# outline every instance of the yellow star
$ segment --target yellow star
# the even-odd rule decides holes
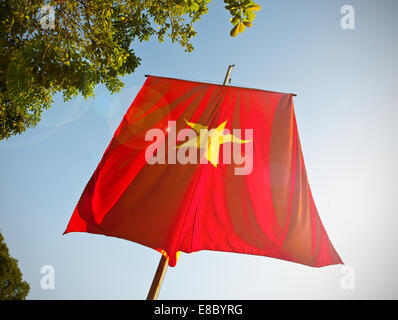
[[[227,142],[236,143],[242,143],[240,144],[251,142],[251,140],[242,140],[231,134],[224,135],[224,129],[226,125],[227,121],[224,122],[215,129],[208,130],[208,127],[195,123],[190,122],[184,119],[188,126],[195,130],[199,135],[195,138],[189,140],[175,147],[177,148],[190,147],[201,148],[205,148],[205,158],[216,167],[217,167],[218,162],[220,145]]]

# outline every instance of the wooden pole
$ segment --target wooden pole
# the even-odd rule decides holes
[[[223,85],[225,85],[223,86],[227,85],[228,81],[230,77],[230,75],[232,68],[236,65],[229,65],[224,81]]]
[[[160,260],[154,277],[149,291],[147,296],[147,300],[157,300],[158,295],[165,275],[168,265],[168,260],[170,260],[163,255],[162,256]],[[236,65],[229,65],[226,76],[225,77],[223,85],[227,85],[230,75],[232,68]]]
[[[162,255],[151,286],[147,296],[147,300],[157,300],[158,295],[167,269],[169,259]]]

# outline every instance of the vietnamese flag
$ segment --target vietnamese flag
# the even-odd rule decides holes
[[[282,93],[149,76],[121,122],[99,164],[83,192],[65,232],[87,232],[126,239],[156,249],[169,258],[169,266],[176,266],[178,251],[189,253],[201,250],[211,250],[259,255],[281,259],[316,267],[342,263],[327,234],[320,219],[309,187],[295,119],[292,94]]]

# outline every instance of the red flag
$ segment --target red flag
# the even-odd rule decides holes
[[[320,219],[309,187],[294,114],[292,94],[288,94],[149,76],[124,117],[98,166],[83,192],[65,232],[88,232],[126,239],[155,249],[169,257],[169,266],[175,266],[177,251],[189,253],[201,250],[211,250],[261,255],[290,261],[316,267],[343,263],[331,243]]]

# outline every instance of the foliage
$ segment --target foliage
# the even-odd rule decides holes
[[[29,284],[25,281],[22,281],[22,274],[18,266],[18,261],[10,256],[7,246],[4,241],[4,238],[0,232],[0,300],[20,300],[25,298],[29,292],[30,288]]]
[[[0,140],[22,132],[40,121],[42,111],[51,107],[53,94],[61,91],[66,101],[79,94],[86,98],[94,95],[94,90],[97,84],[103,83],[111,93],[119,92],[123,84],[120,77],[134,72],[141,60],[135,53],[132,47],[133,41],[147,41],[154,37],[163,42],[166,37],[179,44],[188,52],[194,50],[190,40],[197,34],[192,25],[201,19],[202,15],[207,13],[209,0],[29,0],[5,0],[0,2]],[[252,1],[241,0],[237,1],[227,1],[235,31],[231,33],[234,37],[254,20],[254,11],[260,7]]]
[[[234,26],[230,33],[232,37],[236,37],[239,33],[243,33],[247,27],[251,27],[252,23],[255,18],[255,11],[258,11],[262,8],[252,0],[223,0],[228,5],[224,7],[231,12],[232,17],[230,20]]]

